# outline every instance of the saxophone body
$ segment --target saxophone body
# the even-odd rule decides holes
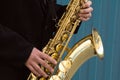
[[[58,29],[58,30],[55,35],[54,38],[49,40],[48,44],[44,47],[42,51],[47,54],[51,56],[53,58],[59,63],[57,64],[59,65],[55,66],[48,62],[47,63],[51,65],[55,70],[53,74],[51,74],[48,70],[41,66],[40,66],[49,76],[48,78],[40,77],[40,78],[36,76],[32,73],[31,72],[27,80],[70,80],[75,73],[78,68],[86,61],[91,58],[95,56],[99,56],[99,58],[103,58],[104,54],[103,53],[103,47],[101,38],[96,29],[93,29],[91,34],[87,36],[75,44],[71,49],[69,48],[68,47],[69,42],[77,27],[81,21],[78,16],[77,14],[80,10],[82,8],[82,4],[83,4],[88,0],[71,0],[68,5],[65,12],[64,13],[59,21],[57,25]],[[62,61],[62,57],[66,50],[67,54],[66,56]]]

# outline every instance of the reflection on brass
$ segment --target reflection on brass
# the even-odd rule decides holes
[[[63,45],[61,44],[57,44],[56,46],[56,50],[58,53],[61,49],[62,51]]]
[[[59,21],[56,25],[57,25],[58,30],[56,34],[53,39],[50,39],[48,43],[43,49],[42,51],[46,54],[50,55],[53,58],[57,61],[58,61],[58,65],[56,66],[47,61],[45,62],[47,63],[54,68],[55,68],[54,74],[51,74],[47,69],[42,66],[39,66],[50,76],[47,78],[40,77],[42,78],[40,78],[36,76],[31,72],[27,80],[71,80],[72,77],[81,65],[86,61],[91,58],[95,56],[97,56],[102,59],[104,56],[104,52],[101,38],[97,31],[94,29],[92,30],[92,34],[87,36],[81,40],[76,43],[72,48],[68,48],[69,40],[70,42],[71,38],[80,22],[82,21],[76,17],[78,17],[77,14],[80,10],[81,7],[82,9],[82,5],[89,0],[70,0],[70,1],[66,9],[66,10]],[[66,54],[65,58],[62,61],[63,54]]]
[[[76,21],[77,17],[77,15],[75,13],[71,18],[70,20],[74,23]]]
[[[59,56],[57,52],[56,52],[52,54],[51,57],[56,60],[57,60],[57,59]]]
[[[47,79],[43,77],[38,80],[45,80]]]
[[[56,75],[55,75],[51,77],[50,80],[62,80]]]
[[[62,41],[66,41],[68,38],[69,36],[66,32],[64,35],[63,33],[62,40]]]
[[[70,60],[68,59],[61,61],[59,65],[59,69],[61,72],[65,73],[70,69],[72,64]]]
[[[66,25],[66,29],[69,33],[71,31],[73,27],[72,24],[73,23],[69,23]]]

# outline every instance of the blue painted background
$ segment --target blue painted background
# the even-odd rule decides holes
[[[96,57],[92,58],[82,65],[79,69],[75,75],[72,79],[73,80],[120,80],[120,46],[120,0],[92,0],[93,3],[92,6],[94,9],[93,13],[92,11],[92,16],[90,20],[86,22],[83,22],[79,31],[76,35],[74,35],[70,43],[72,45],[76,42],[81,39],[85,36],[91,33],[91,31],[92,27],[96,28],[101,36],[102,38],[103,43],[104,47],[104,55],[105,55],[103,60],[102,61],[100,60]],[[62,4],[64,5],[68,3],[70,1],[68,0],[58,0],[57,2],[58,4]]]

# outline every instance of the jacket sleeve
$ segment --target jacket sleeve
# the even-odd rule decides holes
[[[56,10],[57,12],[56,13],[58,17],[59,20],[62,16],[62,15],[66,10],[67,5],[61,5],[57,4]],[[78,31],[82,22],[80,22],[80,23],[77,27],[74,33],[76,34]]]
[[[11,30],[4,26],[0,25],[0,61],[7,64],[7,63],[10,64],[19,66],[23,66],[30,54],[33,48],[34,47],[23,38],[18,34],[15,32]]]

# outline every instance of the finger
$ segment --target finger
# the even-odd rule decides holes
[[[36,73],[39,73],[38,77],[39,75],[40,77],[40,75],[44,77],[48,77],[48,75],[42,70],[38,64],[35,63],[32,65]]]
[[[55,65],[57,64],[56,60],[49,56],[49,55],[42,53],[41,52],[40,57],[41,57],[46,60],[50,62]]]
[[[32,65],[29,65],[28,67],[31,72],[37,76],[40,77],[41,75],[34,69]]]
[[[81,11],[79,12],[82,14],[89,13],[93,11],[93,8],[91,7],[88,8],[79,10]]]
[[[56,65],[57,64],[56,60],[51,57],[48,55],[47,54],[44,58],[49,61],[53,64]]]
[[[39,58],[37,63],[40,64],[47,69],[52,73],[54,72],[54,69],[48,64],[47,63],[47,62],[43,60],[40,58]]]
[[[80,17],[89,18],[93,15],[90,13],[87,14],[79,14]]]
[[[87,21],[91,18],[87,18],[81,17],[79,18],[83,21]]]
[[[87,8],[91,6],[92,5],[92,1],[90,1],[86,2],[85,4],[83,4],[82,8]]]

